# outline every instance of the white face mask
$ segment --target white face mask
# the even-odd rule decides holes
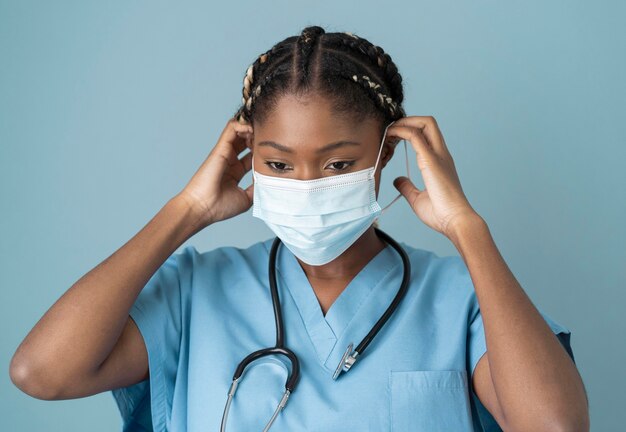
[[[254,161],[252,165],[254,179],[253,216],[263,220],[296,257],[310,265],[323,265],[335,259],[353,244],[387,208],[403,195],[399,194],[385,208],[381,208],[376,199],[375,182],[375,173],[388,128],[395,122],[391,122],[385,129],[375,165],[359,171],[308,180],[302,180],[263,175],[254,170]],[[407,176],[409,176],[408,154],[404,140],[405,153],[407,160]]]

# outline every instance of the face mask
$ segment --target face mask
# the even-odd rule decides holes
[[[375,173],[388,129],[392,122],[385,129],[375,166],[358,171],[310,180],[302,180],[263,175],[255,171],[253,162],[252,168],[254,179],[253,216],[263,220],[296,257],[310,265],[323,265],[335,259],[353,244],[387,208],[393,204],[401,195],[396,196],[385,208],[381,208],[376,199],[375,182]],[[404,141],[405,153],[407,160],[407,176],[409,171],[406,141]]]

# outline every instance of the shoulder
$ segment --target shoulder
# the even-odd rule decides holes
[[[432,251],[411,246],[402,242],[401,244],[409,256],[411,265],[411,287],[407,295],[413,298],[412,304],[417,308],[425,310],[448,321],[451,316],[466,317],[475,314],[478,308],[478,304],[473,284],[467,267],[461,256],[455,255],[439,255]]]
[[[244,271],[247,269],[253,272],[263,269],[267,266],[267,259],[273,238],[270,239],[259,241],[246,247],[230,246],[221,246],[206,250],[199,250],[193,245],[187,245],[180,251],[172,255],[168,260],[177,265],[181,273],[190,273],[206,271],[211,271],[213,275],[217,272]]]
[[[193,245],[187,245],[181,251],[174,254],[170,259],[175,258],[179,264],[193,267],[216,266],[220,266],[238,265],[242,263],[257,264],[262,256],[268,256],[271,245],[271,239],[256,242],[247,247],[229,246],[219,246],[212,249],[204,250],[199,250]]]
[[[401,241],[400,243],[407,253],[410,259],[412,270],[411,279],[415,282],[422,282],[425,288],[436,289],[440,292],[442,291],[452,291],[456,293],[473,291],[473,287],[469,271],[463,259],[458,255],[445,255],[441,256],[432,251],[411,246]]]

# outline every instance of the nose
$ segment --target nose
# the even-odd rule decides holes
[[[313,180],[324,177],[324,174],[317,168],[310,167],[307,165],[302,165],[302,167],[297,174],[297,179],[302,180]]]

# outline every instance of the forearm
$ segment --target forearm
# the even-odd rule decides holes
[[[116,251],[73,284],[50,308],[36,324],[19,346],[11,362],[11,369],[21,371],[16,375],[25,376],[39,387],[58,388],[68,381],[92,374],[107,357],[118,340],[127,320],[129,311],[143,287],[156,271],[175,250],[199,229],[196,223],[197,218],[182,199],[173,198],[133,237]]]
[[[517,281],[499,252],[484,220],[477,216],[464,220],[456,225],[450,238],[459,251],[470,273],[482,315],[492,381],[507,423],[514,430],[545,430],[545,425],[576,425],[576,430],[581,430],[580,426],[588,421],[587,415],[588,409],[582,381],[575,365],[550,328]]]

